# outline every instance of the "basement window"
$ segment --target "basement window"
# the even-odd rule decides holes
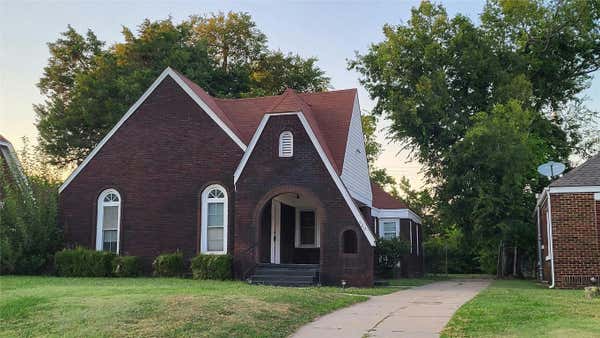
[[[279,157],[292,157],[293,155],[293,134],[289,131],[285,131],[280,134],[279,139]]]

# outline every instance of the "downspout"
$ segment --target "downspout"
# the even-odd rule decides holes
[[[551,288],[551,289],[555,287],[555,271],[554,262],[553,245],[552,222],[551,197],[550,190],[549,188],[547,192],[548,194],[548,217],[547,228],[549,249],[551,268],[551,274],[552,282],[550,286],[548,287]]]
[[[538,278],[540,281],[543,280],[543,269],[542,250],[542,237],[541,233],[540,214],[540,210],[539,206],[536,206],[537,226],[538,257]]]

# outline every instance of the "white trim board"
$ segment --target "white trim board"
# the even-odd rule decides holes
[[[375,246],[375,238],[373,234],[366,223],[359,210],[340,178],[335,171],[331,163],[325,154],[323,149],[317,139],[308,122],[302,112],[288,112],[290,113],[265,114],[253,136],[249,145],[234,173],[234,187],[238,180],[265,127],[270,116],[297,115],[312,142],[312,143],[333,180],[360,226],[371,246]]]
[[[539,208],[543,203],[545,199],[548,194],[569,193],[600,193],[600,186],[565,186],[563,187],[548,187],[544,188],[542,192],[538,197],[535,208]]]
[[[209,115],[241,149],[245,151],[247,147],[241,140],[210,108],[199,96],[195,94],[192,90],[178,74],[169,67],[167,67],[146,91],[129,109],[126,113],[100,142],[96,146],[84,160],[69,176],[59,188],[59,193],[61,193],[92,159],[115,133],[126,121],[143,103],[153,92],[168,75]]]
[[[600,186],[578,186],[570,187],[564,186],[566,187],[549,187],[549,192],[552,193],[589,193],[600,192]]]
[[[422,224],[422,221],[420,217],[410,209],[385,209],[371,208],[371,215],[380,219],[387,218],[392,218],[409,219],[419,224]]]

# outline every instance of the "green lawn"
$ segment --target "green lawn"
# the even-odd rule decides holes
[[[500,280],[493,282],[491,286],[483,291],[471,301],[461,307],[447,325],[441,336],[446,337],[572,337],[600,337],[600,299],[589,300],[585,298],[582,290],[551,290],[532,281]]]
[[[341,289],[332,287],[294,288],[251,286],[241,282],[200,281],[187,279],[149,278],[71,278],[5,276],[0,278],[0,337],[25,336],[68,336],[72,337],[91,336],[141,336],[270,337],[285,337],[300,326],[325,313],[368,299],[368,295],[379,295],[401,290],[417,283],[410,279],[405,279],[396,286],[360,289],[354,288]]]

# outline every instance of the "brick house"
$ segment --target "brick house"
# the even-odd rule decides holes
[[[343,279],[352,285],[372,285],[376,235],[403,236],[414,245],[407,274],[422,273],[421,222],[419,216],[370,182],[356,89],[314,93],[297,93],[289,88],[282,95],[244,99],[216,99],[181,74],[168,67],[60,187],[60,216],[68,246],[80,245],[121,254],[140,256],[148,267],[157,254],[179,250],[188,258],[200,253],[233,255],[235,278],[277,283],[288,275],[298,275],[297,284],[308,283],[339,284]],[[311,279],[303,280],[304,272],[295,269],[307,269]]]
[[[7,139],[0,135],[0,175],[7,175],[1,179],[4,180],[9,184],[13,185],[16,183],[23,187],[28,187],[27,180],[23,172],[20,162],[12,145]],[[3,197],[6,191],[0,187],[0,207],[3,207]]]
[[[539,196],[535,211],[535,215],[537,219],[538,241],[538,263],[540,279],[549,283],[551,287],[567,288],[574,287],[580,287],[592,284],[591,278],[600,279],[600,153],[586,161],[550,184]]]

